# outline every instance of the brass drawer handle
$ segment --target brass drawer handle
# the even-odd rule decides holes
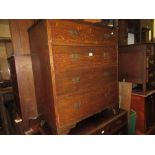
[[[69,29],[69,33],[74,37],[75,37],[79,35],[79,31],[75,29],[71,29],[70,31]]]
[[[104,74],[104,76],[110,76],[111,72],[110,74],[110,71],[105,71]]]
[[[114,33],[113,31],[109,34],[105,34],[103,35],[104,39],[108,39],[115,34]]]
[[[109,58],[109,53],[107,52],[103,52],[103,58],[105,59]]]
[[[72,54],[71,55],[71,59],[74,60],[79,60],[80,56],[78,53],[74,53]]]
[[[149,62],[150,64],[154,64],[154,60],[150,60]]]
[[[111,95],[111,93],[110,92],[107,92],[103,95],[106,97],[112,96]]]
[[[109,39],[111,37],[110,34],[105,34],[103,35],[104,39]]]
[[[76,102],[78,103],[74,103],[74,108],[78,110],[79,110],[81,106],[81,102]]]
[[[72,82],[75,84],[80,82],[80,77],[74,77],[73,79],[72,77]]]

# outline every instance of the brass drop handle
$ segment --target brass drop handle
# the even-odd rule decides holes
[[[80,82],[80,77],[73,77],[72,80],[73,83],[75,84]]]
[[[79,31],[75,29],[70,29],[69,32],[73,37],[75,37],[79,35]]]
[[[74,108],[78,110],[79,110],[81,106],[81,102],[76,102],[78,103],[74,103]]]
[[[108,39],[115,34],[114,33],[113,31],[111,32],[109,33],[111,34],[106,34],[106,33],[103,35],[104,39]]]
[[[74,61],[79,59],[80,57],[81,56],[77,53],[74,53],[74,51],[71,55],[71,59],[74,60]]]
[[[154,64],[154,60],[150,60],[149,62],[150,64]]]
[[[109,53],[107,52],[103,52],[103,58],[105,59],[109,58]]]
[[[110,34],[105,34],[103,35],[104,39],[109,39],[111,37]]]
[[[110,92],[106,92],[105,95],[105,97],[107,97],[111,96],[111,93]]]
[[[109,71],[105,71],[104,74],[104,76],[110,76],[110,72]]]

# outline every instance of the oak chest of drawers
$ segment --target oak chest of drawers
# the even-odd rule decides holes
[[[67,134],[71,128],[75,127],[78,122],[103,110],[108,107],[112,107],[118,104],[118,94],[117,71],[117,30],[113,28],[109,28],[81,22],[79,22],[72,20],[42,20],[39,21],[29,29],[29,34],[31,51],[36,93],[39,113],[43,115],[48,122],[54,134]]]
[[[142,94],[146,94],[146,90],[150,90],[155,88],[155,73],[154,69],[155,65],[155,44],[151,43],[141,43],[143,44],[138,44],[122,46],[119,47],[119,71],[118,69],[119,75],[119,80],[123,81],[122,80],[124,79],[129,82],[131,82],[138,85],[139,92],[140,91],[144,93]]]

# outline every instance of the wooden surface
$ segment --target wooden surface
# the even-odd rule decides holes
[[[154,123],[155,123],[155,93],[154,93],[150,95],[145,97],[137,94],[132,94],[131,103],[131,107],[136,113],[136,128],[139,134],[140,133],[147,134],[151,128],[152,128]]]
[[[0,38],[6,39],[11,38],[9,26],[9,21],[5,19],[1,19],[0,22]]]
[[[6,44],[7,40],[6,42],[0,42],[0,80],[9,80],[10,79],[9,68],[7,58],[7,53]]]
[[[13,56],[9,58],[10,67],[11,71],[11,76],[13,83],[14,93],[19,112],[23,120],[23,129],[28,129],[28,121],[29,117],[36,117],[37,115],[37,108],[36,101],[35,92],[32,69],[31,56]]]
[[[119,90],[120,104],[120,108],[125,110],[128,111],[128,119],[130,117],[131,103],[131,97],[132,87],[132,83],[126,82],[119,82]]]
[[[151,44],[137,44],[124,46],[120,46],[119,49],[119,70],[118,68],[119,74],[119,79],[121,82],[124,78],[126,82],[131,82],[134,84],[141,84],[141,88],[142,87],[140,91],[144,93],[142,94],[146,94],[146,91],[154,88],[155,76],[153,67],[154,69],[155,65],[155,56],[154,45],[153,43]]]
[[[70,129],[74,127],[76,123],[92,115],[101,111],[107,107],[111,107],[116,104],[118,104],[118,94],[117,71],[117,30],[115,29],[98,26],[91,24],[66,20],[41,20],[29,29],[30,43],[32,56],[32,60],[36,91],[37,101],[40,114],[43,114],[55,134],[67,134]]]
[[[16,20],[12,19],[10,20],[9,20],[11,35],[13,51],[13,56],[9,58],[11,70],[12,82],[14,90],[15,98],[19,108],[19,113],[23,120],[22,125],[20,122],[19,129],[20,133],[24,134],[24,131],[28,130],[29,126],[28,121],[29,123],[29,118],[37,116],[37,109],[34,84],[34,79],[32,69],[32,63],[30,53],[29,39],[27,30],[34,22],[33,20],[29,19],[18,19]],[[10,50],[10,47],[8,47],[8,50]]]
[[[111,115],[106,112],[106,115],[105,112],[100,113],[93,116],[77,124],[77,126],[71,130],[69,134],[72,135],[106,135],[119,134],[119,132],[118,131],[124,127],[126,127],[126,131],[122,133],[125,134],[127,134],[127,112],[122,110],[116,115]]]
[[[19,55],[30,54],[29,40],[28,33],[27,31],[29,27],[33,24],[33,20],[29,19],[24,20],[20,19],[12,19],[10,20],[9,20],[11,35],[13,47],[14,53],[15,55]]]
[[[10,126],[8,118],[7,111],[6,107],[5,102],[9,100],[9,101],[12,100],[13,100],[13,91],[11,87],[9,87],[4,89],[0,88],[0,114],[2,122],[2,126],[6,135],[11,134],[10,131]]]

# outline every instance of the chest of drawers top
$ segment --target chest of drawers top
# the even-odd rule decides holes
[[[46,20],[48,27],[49,41],[54,45],[81,45],[79,46],[85,45],[104,45],[114,45],[117,41],[117,29],[115,28],[108,27],[97,25],[91,23],[79,22],[72,20]]]

